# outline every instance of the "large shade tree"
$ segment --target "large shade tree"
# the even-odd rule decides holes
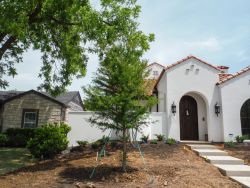
[[[127,141],[129,136],[128,134],[130,129],[140,129],[148,113],[148,110],[156,103],[156,99],[152,96],[148,95],[146,88],[145,80],[147,76],[147,72],[145,69],[147,65],[147,61],[142,58],[144,52],[149,49],[149,42],[153,40],[153,35],[148,36],[144,34],[138,28],[137,18],[140,12],[140,7],[136,5],[136,1],[131,1],[130,5],[130,9],[126,9],[127,17],[122,24],[124,25],[123,32],[116,38],[112,38],[112,44],[108,45],[100,56],[100,66],[94,79],[92,84],[88,87],[84,89],[86,94],[85,105],[87,109],[95,111],[95,114],[90,119],[91,123],[103,130],[110,129],[115,131],[121,133],[121,138],[123,142],[122,169],[126,172]]]
[[[30,48],[41,50],[43,64],[39,75],[43,80],[43,84],[39,85],[41,89],[44,89],[54,95],[58,94],[65,91],[67,86],[71,84],[73,76],[81,77],[85,75],[86,69],[86,65],[88,58],[87,54],[90,52],[101,54],[120,34],[124,32],[124,28],[129,28],[130,22],[126,19],[130,13],[132,0],[104,0],[94,1],[97,6],[93,6],[89,0],[5,0],[0,2],[0,87],[5,88],[9,85],[4,76],[15,76],[17,72],[15,67],[17,63],[22,62],[22,56],[25,51]],[[33,66],[38,66],[36,61]]]

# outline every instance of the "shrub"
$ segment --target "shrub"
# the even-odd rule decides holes
[[[155,136],[156,136],[158,141],[163,141],[164,139],[164,135],[160,134],[155,134]]]
[[[34,136],[35,137],[29,140],[27,146],[33,156],[37,158],[45,159],[52,158],[56,155],[60,153],[67,148],[68,142],[67,138],[67,134],[70,130],[70,128],[67,124],[63,123],[49,123],[39,128],[35,129]]]
[[[235,142],[231,141],[227,142],[225,142],[224,145],[225,147],[232,148],[236,146]]]
[[[6,133],[8,140],[6,145],[10,146],[11,147],[24,147],[26,146],[28,141],[32,138],[34,138],[34,133],[35,129],[29,128],[10,128],[8,129],[7,129]]]
[[[241,136],[236,136],[236,139],[237,143],[243,143],[244,140],[248,139],[248,136],[247,135],[243,135]]]
[[[166,141],[166,144],[172,145],[176,144],[176,140],[172,138],[168,138]]]
[[[118,142],[114,140],[110,142],[110,146],[113,150],[114,149],[118,147]]]
[[[148,143],[149,135],[145,136],[147,135],[142,135],[141,140],[143,143]]]
[[[153,140],[152,141],[151,139],[150,144],[157,144],[157,140],[155,139]]]
[[[88,143],[88,141],[83,141],[79,140],[78,142],[77,140],[77,143],[80,147],[85,148]]]
[[[7,145],[8,137],[7,138],[6,134],[1,134],[0,132],[0,146],[6,146]]]

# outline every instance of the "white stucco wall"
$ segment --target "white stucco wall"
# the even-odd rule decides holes
[[[154,63],[150,65],[147,67],[147,71],[148,69],[149,71],[148,79],[157,79],[158,77],[161,73],[164,67],[158,64],[154,64]],[[156,76],[154,75],[154,71],[157,71],[158,72],[158,76]]]
[[[85,112],[69,112],[68,117],[68,122],[71,128],[71,130],[68,135],[69,145],[69,146],[73,146],[77,145],[76,141],[81,140],[85,140],[89,142],[93,142],[101,138],[103,135],[108,136],[110,132],[110,130],[105,130],[107,131],[103,132],[95,126],[91,126],[90,122],[88,122],[88,120],[93,114],[93,112],[89,112],[83,111]],[[149,135],[150,140],[155,138],[155,134],[162,134],[166,123],[165,113],[161,113],[153,112],[154,113],[150,113],[148,119],[147,117],[148,126],[144,126],[142,130],[143,131],[137,133],[137,140],[140,140],[142,134],[147,135]],[[114,132],[111,134],[112,138],[115,138],[115,134]]]
[[[223,141],[221,120],[221,116],[217,117],[214,112],[214,106],[216,102],[220,103],[219,90],[216,84],[219,79],[218,75],[219,71],[194,59],[190,59],[178,65],[177,65],[170,69],[165,72],[165,77],[160,82],[158,86],[158,91],[166,91],[166,102],[165,100],[167,123],[167,130],[166,134],[170,137],[180,140],[180,128],[179,105],[180,100],[184,95],[188,94],[193,93],[201,97],[205,101],[206,105],[206,110],[207,116],[206,121],[209,141],[213,141],[218,142]],[[177,107],[177,112],[174,116],[171,111],[171,106],[174,102]],[[199,125],[200,128],[203,125]],[[201,132],[201,130],[198,131]],[[202,139],[204,138],[200,137]]]
[[[250,98],[250,71],[246,72],[241,75],[231,80],[230,80],[219,86],[220,88],[222,105],[222,109],[223,125],[224,140],[227,141],[233,140],[235,137],[242,134],[241,130],[240,111],[242,106],[246,100]],[[230,136],[231,133],[234,136]]]

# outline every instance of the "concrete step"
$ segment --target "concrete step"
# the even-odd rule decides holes
[[[213,164],[222,164],[237,165],[244,165],[244,160],[229,156],[201,156],[210,163]]]
[[[199,141],[185,140],[181,140],[180,143],[185,144],[211,144],[211,142],[205,141]]]
[[[243,185],[243,187],[249,188],[250,186],[250,177],[235,176],[230,176],[230,178],[239,183],[242,185]]]
[[[227,152],[217,149],[193,149],[194,153],[195,152],[200,156],[226,156],[228,155]]]
[[[192,149],[216,149],[218,148],[213,145],[199,144],[188,144],[187,146]]]
[[[227,165],[215,164],[215,166],[219,168],[219,169],[222,173],[223,174],[229,176],[239,176],[250,177],[250,166],[244,165]]]

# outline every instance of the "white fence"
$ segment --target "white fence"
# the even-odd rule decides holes
[[[99,129],[95,126],[92,126],[88,120],[93,114],[93,112],[89,112],[83,111],[85,112],[69,112],[68,117],[68,122],[71,127],[71,130],[68,135],[69,142],[69,146],[73,146],[77,145],[76,141],[81,140],[85,140],[89,142],[91,142],[95,141],[99,139],[104,135],[107,136],[111,132],[108,130],[104,131],[104,132]],[[148,126],[144,126],[143,130],[142,131],[137,133],[137,140],[141,139],[142,134],[147,135],[149,135],[150,140],[155,138],[155,134],[163,134],[166,127],[166,120],[165,113],[159,112],[151,112],[147,120],[148,122]],[[115,133],[111,133],[111,137],[115,138]]]

